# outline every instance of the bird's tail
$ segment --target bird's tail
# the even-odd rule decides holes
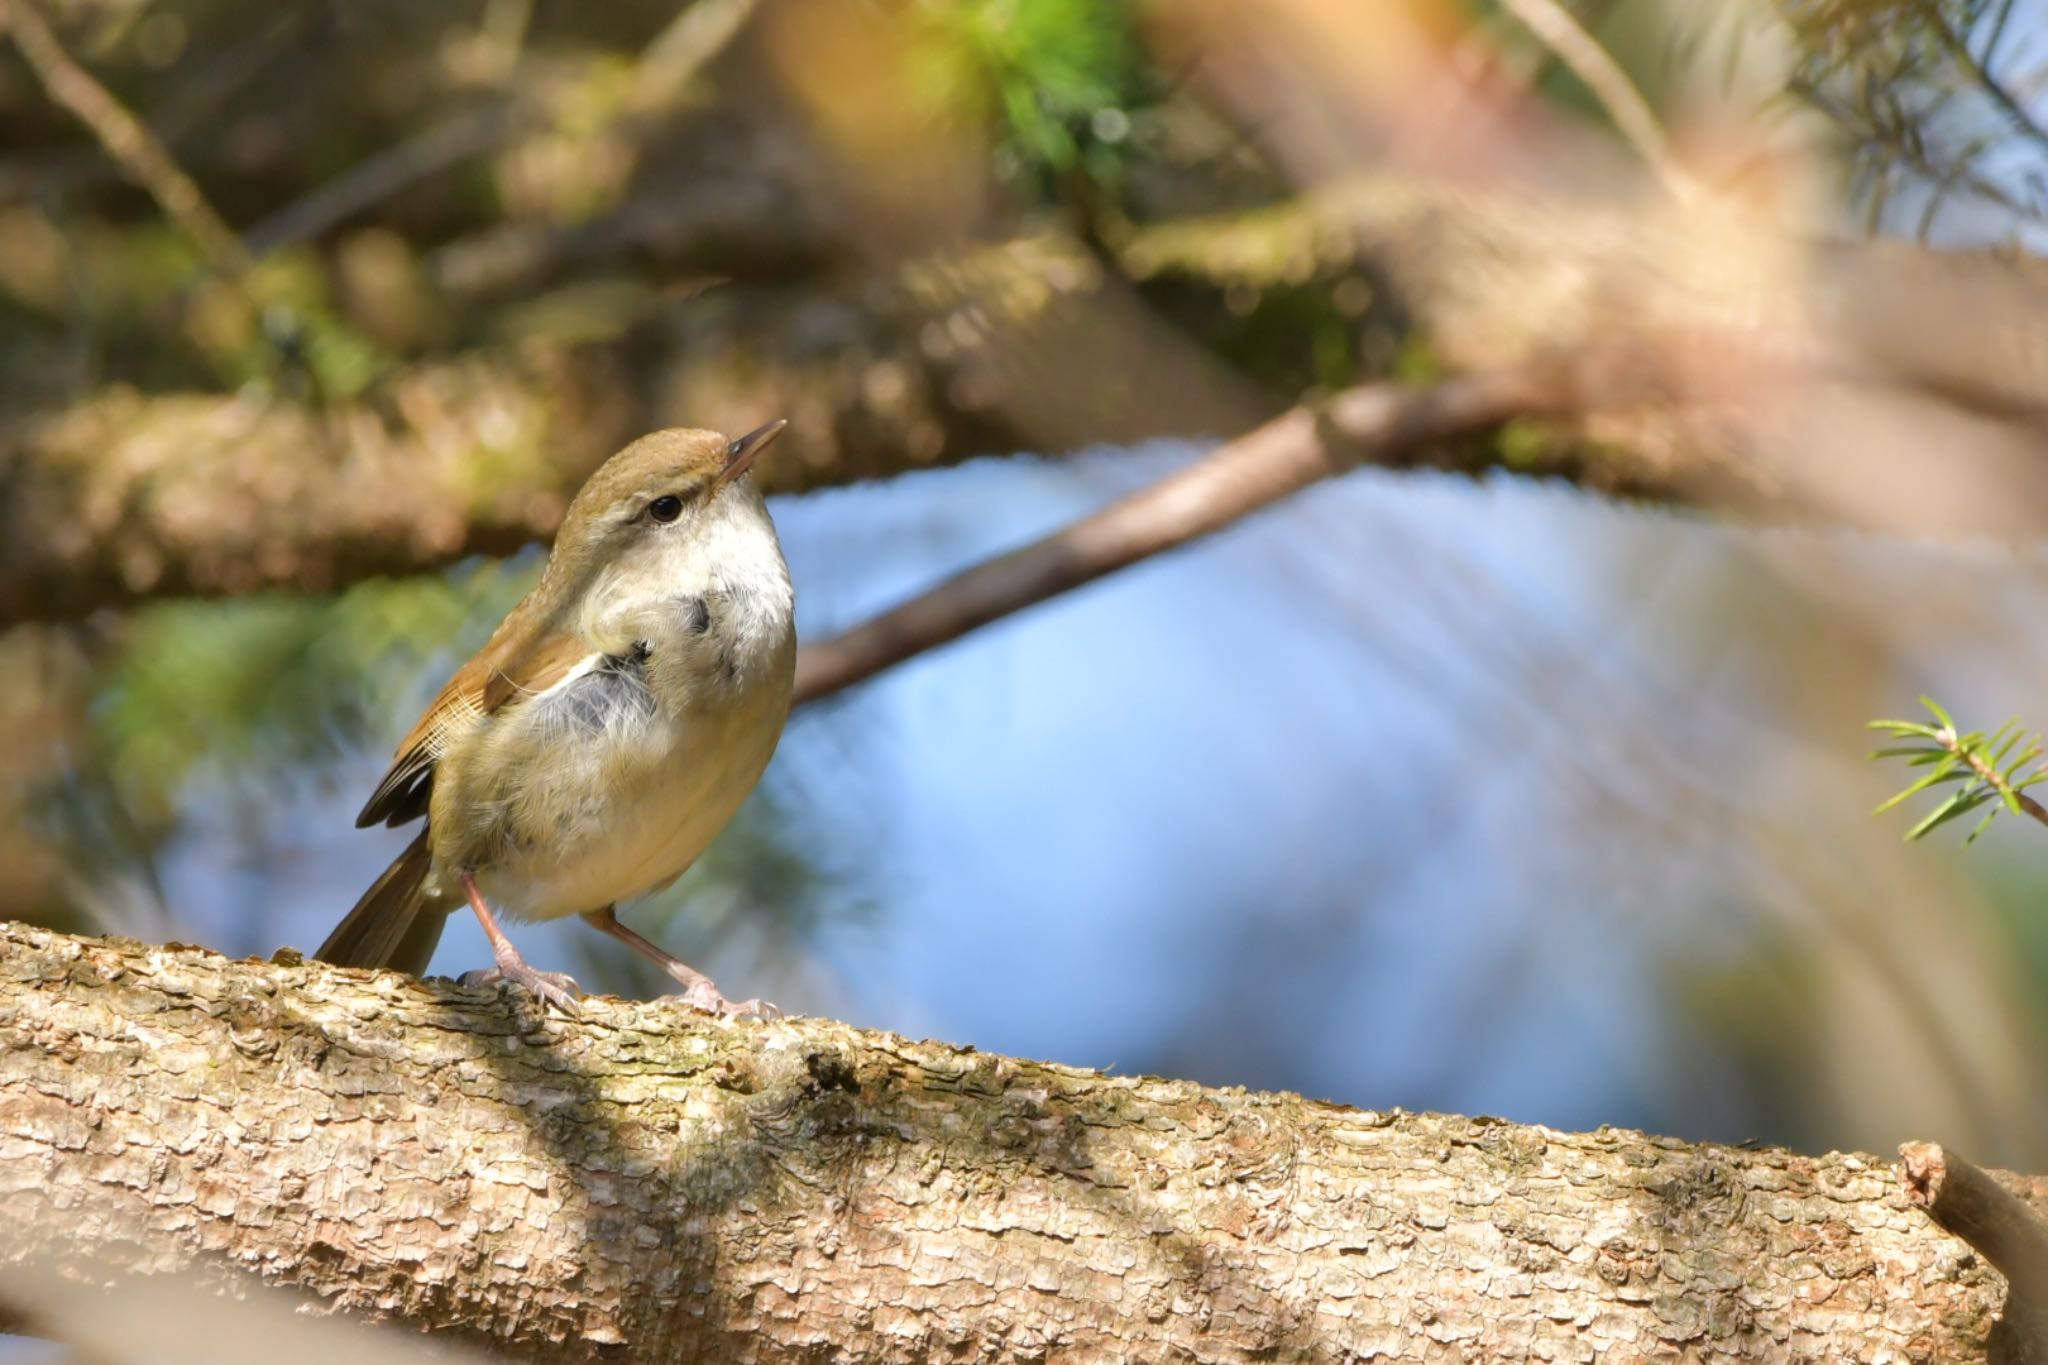
[[[431,860],[425,831],[381,874],[314,954],[315,959],[348,967],[389,968],[417,975],[423,973],[435,949],[447,917],[447,908],[429,903],[424,886]]]

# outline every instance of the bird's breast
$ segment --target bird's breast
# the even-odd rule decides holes
[[[793,639],[773,650],[737,684],[720,670],[720,643],[709,629],[692,629],[695,610],[681,605],[678,630],[597,660],[564,683],[489,721],[465,763],[464,836],[444,855],[437,830],[437,862],[467,860],[485,894],[513,918],[549,918],[601,908],[663,885],[689,866],[737,810],[771,758],[788,711]]]

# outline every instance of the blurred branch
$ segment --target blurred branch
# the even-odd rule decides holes
[[[1872,1158],[1695,1144],[1612,1129],[1577,1135],[1483,1119],[1391,1113],[1017,1060],[805,1018],[755,1024],[705,1021],[666,1004],[590,1000],[577,1024],[537,1018],[510,996],[390,975],[0,928],[0,1293],[53,1277],[93,1285],[167,1276],[203,1323],[214,1295],[253,1296],[267,1283],[339,1312],[400,1322],[505,1357],[577,1362],[833,1360],[1040,1359],[1050,1347],[1075,1360],[1433,1358],[1514,1359],[1584,1354],[1980,1362],[1999,1299],[1998,1276],[1900,1204],[1888,1167]],[[123,1350],[134,1338],[92,1331],[86,1344]],[[72,1298],[23,1302],[60,1320]],[[216,1354],[243,1359],[239,1336]]]
[[[1608,113],[1615,126],[1672,194],[1685,199],[1697,193],[1697,187],[1678,165],[1656,117],[1631,80],[1612,57],[1559,0],[1502,0],[1503,7],[1514,14],[1580,81]]]
[[[0,30],[7,30],[52,99],[82,121],[124,172],[151,195],[221,275],[240,281],[254,265],[253,256],[158,139],[64,49],[33,0],[0,0]]]
[[[779,415],[795,424],[761,475],[774,492],[902,473],[999,449],[1065,450],[1089,441],[1244,429],[1278,405],[1153,314],[1129,287],[1068,238],[1045,234],[921,262],[898,278],[856,283],[846,298],[818,288],[797,296],[773,288],[721,290],[714,306],[676,308],[664,365],[637,393],[617,348],[531,344],[401,371],[356,400],[312,406],[269,395],[140,394],[113,388],[66,412],[0,427],[0,621],[61,619],[154,595],[239,593],[270,586],[327,591],[369,574],[426,571],[462,554],[499,553],[546,537],[582,477],[611,450],[650,425],[687,424],[742,430]],[[654,411],[645,391],[658,389],[665,408]]]
[[[632,91],[627,102],[628,113],[643,116],[668,108],[678,100],[702,69],[732,41],[755,11],[757,0],[695,0],[682,8],[643,51],[633,75]]]
[[[1998,227],[2021,240],[2020,228],[2048,217],[2040,162],[2048,146],[2048,130],[2026,105],[2042,73],[2014,65],[2028,61],[2026,42],[2007,42],[2012,0],[1891,0],[1886,3],[1838,3],[1834,0],[1778,0],[1775,6],[1797,44],[1786,87],[1839,127],[1874,228],[1902,185],[1926,191],[1923,228],[1957,190],[1965,193],[1978,211],[1960,231],[1974,237],[1998,216],[1983,212],[1994,206],[2013,218]]]
[[[1578,366],[1560,363],[1459,378],[1428,386],[1372,385],[1345,391],[1314,405],[1297,407],[1191,465],[1045,538],[980,564],[845,634],[802,648],[797,665],[797,702],[819,699],[997,619],[1220,529],[1312,484],[1365,463],[1400,464],[1422,447],[1480,433],[1514,417],[1563,414],[1623,394],[1588,395]]]
[[[785,187],[760,177],[737,176],[717,184],[690,183],[651,190],[592,220],[577,222],[502,222],[433,249],[425,257],[425,274],[461,306],[473,309],[544,286],[554,276],[582,270],[602,270],[624,259],[650,258],[671,271],[703,270],[757,277],[808,277],[834,259],[835,245],[816,220],[820,209]]]
[[[1966,36],[1955,28],[1938,0],[1919,0],[1918,8],[1944,50],[1966,75],[1991,102],[2012,130],[2044,150],[2048,150],[2048,131],[1971,48]],[[1986,44],[1987,53],[1995,51],[2009,10],[2001,13]]]
[[[1988,1359],[2013,1365],[2048,1363],[2048,1222],[2006,1187],[1974,1165],[1934,1143],[1916,1142],[1900,1146],[1900,1176],[1909,1199],[1933,1220],[1980,1252],[2007,1280],[2007,1297],[1997,1325],[1993,1328]]]
[[[1561,424],[1562,460],[1515,463],[1589,486],[1771,519],[1800,516],[1920,534],[2035,536],[2048,511],[2048,267],[2029,259],[1765,235],[1712,211],[1648,216],[1590,203],[1384,177],[1357,179],[1268,209],[1138,227],[1107,260],[1054,233],[1039,233],[833,286],[734,282],[685,304],[639,289],[628,302],[661,320],[618,344],[574,349],[544,339],[399,371],[358,399],[316,408],[283,397],[106,390],[82,404],[0,425],[0,620],[61,619],[159,594],[338,587],[365,573],[408,573],[548,535],[565,496],[606,449],[652,424],[744,428],[781,415],[795,424],[765,475],[773,492],[889,476],[985,454],[1248,430],[1286,405],[1196,340],[1277,298],[1283,319],[1304,285],[1359,279],[1412,322],[1436,371],[1499,373],[1573,351],[1634,352],[1666,379],[1656,401]],[[665,271],[699,269],[659,216],[626,236],[589,238],[579,271],[603,271],[607,254],[683,249]],[[701,226],[722,241],[746,236],[750,213],[786,233],[789,199],[700,196],[737,215]],[[365,433],[374,452],[415,445],[449,490],[349,449]]]
[[[2048,513],[2048,262],[2008,252],[1940,252],[1901,242],[1857,242],[1792,234],[1715,201],[1642,210],[1578,199],[1480,190],[1396,176],[1359,176],[1262,211],[1144,226],[1119,245],[1119,266],[1148,290],[1204,281],[1217,288],[1257,291],[1339,269],[1345,260],[1369,261],[1443,367],[1475,371],[1590,345],[1635,349],[1675,382],[1669,403],[1583,424],[1597,444],[1580,477],[1619,476],[1637,491],[1762,519],[1810,519],[1919,535],[1991,536],[2031,541]]]
[[[253,226],[246,235],[250,249],[261,255],[314,237],[416,183],[471,158],[511,145],[543,123],[540,112],[512,100],[457,115],[373,156]],[[731,41],[751,14],[757,0],[698,0],[684,7],[643,51],[633,73],[630,94],[614,118],[634,133],[647,134],[708,63]]]
[[[8,431],[0,442],[0,622],[73,618],[150,595],[216,595],[279,586],[322,592],[374,574],[420,571],[469,553],[506,554],[547,535],[585,475],[637,428],[629,398],[609,371],[569,353],[415,367],[358,402],[315,407],[260,396],[146,395],[115,388],[66,413]]]
[[[253,225],[247,232],[248,250],[263,255],[322,234],[348,218],[433,175],[513,140],[526,125],[526,116],[509,103],[461,113],[396,146],[376,154]]]

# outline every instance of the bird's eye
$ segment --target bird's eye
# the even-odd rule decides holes
[[[659,496],[649,504],[648,511],[654,520],[663,523],[673,522],[680,516],[683,506],[682,499],[675,494]]]

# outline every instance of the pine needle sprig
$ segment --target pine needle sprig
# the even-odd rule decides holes
[[[2040,762],[2044,751],[2039,733],[2027,733],[2016,718],[1992,732],[1960,732],[1946,710],[1929,697],[1920,698],[1937,723],[1885,719],[1871,721],[1868,726],[1900,741],[1872,753],[1873,759],[1903,759],[1910,767],[1926,767],[1928,772],[1878,806],[1873,814],[1882,814],[1923,792],[1954,785],[1940,803],[1909,829],[1904,837],[1913,841],[1954,820],[1983,811],[1964,843],[1973,843],[2001,812],[2024,814],[2048,826],[2048,807],[2026,793],[2028,788],[2048,780],[2048,765]]]

